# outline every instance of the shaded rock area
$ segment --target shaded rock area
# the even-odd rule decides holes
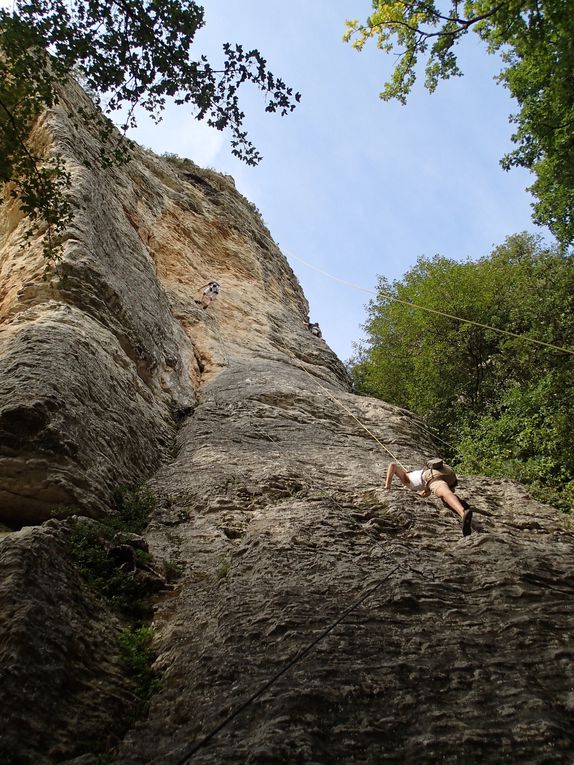
[[[3,723],[0,732],[0,761],[6,765],[38,764],[49,765],[86,752],[102,752],[117,743],[137,705],[132,685],[122,670],[118,653],[119,622],[82,581],[66,552],[66,529],[56,521],[49,521],[41,527],[27,528],[0,541],[0,693]]]
[[[422,499],[398,485],[385,492],[384,476],[391,454],[411,470],[440,451],[422,422],[411,413],[370,398],[352,395],[346,370],[326,344],[306,331],[308,304],[295,277],[254,207],[235,190],[233,180],[178,159],[168,161],[134,147],[129,165],[104,172],[97,169],[98,140],[92,128],[75,127],[63,107],[37,125],[38,137],[50,138],[68,160],[78,213],[66,239],[61,266],[44,281],[39,241],[22,251],[24,222],[10,205],[0,231],[0,522],[11,528],[42,521],[73,505],[92,515],[111,512],[110,497],[117,486],[146,480],[159,501],[145,536],[154,558],[170,561],[183,573],[175,588],[157,595],[153,624],[160,684],[146,711],[119,741],[110,736],[117,706],[130,705],[130,689],[115,664],[117,622],[92,597],[62,551],[67,527],[50,520],[42,527],[0,537],[0,645],[6,646],[0,704],[16,710],[3,742],[17,765],[95,765],[101,749],[115,765],[165,765],[239,763],[570,763],[574,758],[574,535],[568,518],[532,499],[520,484],[463,475],[458,492],[476,508],[472,536],[463,538],[458,520],[434,498]],[[219,300],[205,311],[195,303],[196,289],[213,277],[223,286]],[[56,708],[57,723],[50,730],[48,710]],[[78,736],[98,743],[78,749]],[[83,102],[78,91],[67,104]],[[386,446],[382,449],[360,423]]]
[[[4,404],[0,413],[0,516],[3,522],[17,527],[46,520],[58,506],[78,506],[91,513],[102,513],[117,483],[145,478],[158,464],[158,455],[170,444],[173,428],[169,411],[164,405],[164,415],[151,393],[127,364],[121,347],[102,325],[69,305],[48,303],[17,315],[0,338],[0,394]]]

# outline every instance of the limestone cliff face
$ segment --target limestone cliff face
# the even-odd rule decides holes
[[[476,508],[474,534],[463,539],[455,517],[431,499],[424,500],[397,487],[386,493],[382,485],[388,457],[342,406],[347,408],[410,468],[438,450],[422,423],[412,413],[351,393],[345,369],[325,343],[311,336],[303,325],[309,308],[296,279],[252,205],[236,192],[232,179],[183,163],[168,162],[134,147],[131,163],[115,170],[98,170],[98,140],[89,128],[76,128],[63,108],[37,126],[37,140],[65,155],[74,178],[75,221],[65,236],[63,261],[46,280],[39,244],[21,249],[24,225],[14,204],[4,211],[0,259],[0,522],[15,528],[40,524],[68,506],[90,516],[109,512],[112,493],[119,485],[148,482],[159,502],[145,537],[156,556],[178,562],[184,572],[176,587],[155,600],[156,667],[164,677],[146,712],[128,731],[113,728],[116,707],[130,704],[134,690],[117,669],[117,620],[87,591],[65,555],[67,524],[56,520],[0,538],[0,659],[3,672],[0,700],[13,711],[9,728],[0,737],[0,754],[13,763],[94,765],[103,740],[117,765],[195,763],[571,762],[574,755],[574,536],[564,516],[533,501],[522,487],[511,482],[462,476],[460,491]],[[195,303],[196,288],[213,278],[222,284],[221,298],[206,311]],[[85,98],[75,91],[69,104]]]

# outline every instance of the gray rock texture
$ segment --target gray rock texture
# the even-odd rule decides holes
[[[26,528],[0,541],[0,694],[3,723],[0,730],[0,761],[8,765],[27,763],[50,765],[92,748],[99,752],[113,746],[125,729],[128,717],[136,707],[136,697],[121,668],[118,653],[119,622],[81,580],[66,551],[66,532],[57,521],[49,521],[43,526]]]
[[[181,561],[187,572],[177,595],[158,605],[156,623],[165,688],[153,699],[149,718],[124,741],[117,763],[138,763],[154,752],[154,762],[181,763],[568,762],[572,757],[574,539],[558,513],[533,501],[520,486],[506,481],[465,477],[459,492],[476,506],[474,534],[464,539],[455,516],[431,499],[424,500],[397,486],[387,493],[381,485],[387,457],[370,437],[295,365],[255,361],[231,366],[206,386],[200,405],[179,432],[177,457],[157,473],[151,484],[165,502],[149,530],[154,549]],[[419,422],[407,412],[329,387],[410,469],[433,447]],[[195,753],[193,747],[260,689],[262,694]],[[270,680],[319,637],[316,646],[266,689]]]
[[[154,621],[156,666],[164,677],[146,712],[109,752],[115,765],[182,765],[188,763],[569,763],[574,759],[574,536],[569,518],[533,500],[521,485],[462,475],[459,491],[476,509],[472,536],[464,538],[454,516],[434,499],[421,499],[399,485],[383,490],[386,467],[392,455],[411,470],[440,451],[423,423],[410,412],[351,393],[345,368],[322,340],[315,339],[305,328],[308,306],[299,284],[254,208],[234,188],[233,180],[176,160],[167,161],[134,147],[130,164],[112,171],[98,171],[98,140],[92,128],[75,128],[63,106],[36,128],[48,145],[59,147],[74,174],[75,221],[64,244],[63,262],[44,282],[39,242],[25,252],[19,247],[25,223],[10,205],[2,229],[1,272],[7,277],[0,295],[0,522],[13,527],[40,522],[56,513],[57,506],[78,506],[90,514],[110,512],[110,496],[118,485],[146,480],[159,500],[145,538],[155,556],[181,566],[182,575],[175,588],[156,598]],[[79,682],[94,691],[93,708],[101,709],[97,739],[106,737],[113,661],[85,645],[102,671],[47,657],[49,672],[39,673],[43,626],[21,629],[19,654],[13,654],[19,677],[42,677],[52,688],[60,689],[71,666]],[[10,736],[16,763],[93,765],[90,749],[73,750],[71,723],[45,733],[42,707],[28,702]],[[47,598],[46,584],[61,556],[56,544],[45,565],[31,566],[25,589],[12,596],[32,611],[36,602],[46,609],[45,624],[59,620],[68,640],[94,638],[94,627]],[[44,528],[0,538],[0,574],[5,579],[41,542],[57,532]],[[210,279],[218,279],[223,292],[206,311],[195,303],[196,289]],[[10,608],[1,601],[0,641],[10,640]],[[63,562],[61,589],[81,586]],[[98,720],[83,698],[86,720]]]

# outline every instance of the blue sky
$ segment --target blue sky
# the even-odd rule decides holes
[[[444,82],[431,97],[419,82],[406,106],[381,101],[377,96],[391,70],[392,60],[372,45],[360,54],[342,42],[345,18],[367,18],[371,0],[291,0],[287,4],[259,0],[211,0],[206,5],[206,26],[197,37],[198,46],[216,64],[221,58],[221,44],[226,41],[260,49],[273,72],[303,94],[301,103],[289,117],[265,114],[263,97],[253,89],[245,94],[243,105],[249,134],[265,158],[257,168],[248,167],[231,155],[227,136],[192,120],[185,107],[169,107],[159,126],[143,118],[131,137],[159,153],[170,151],[234,176],[238,189],[255,204],[298,277],[311,304],[311,320],[320,322],[326,340],[344,362],[353,354],[352,343],[360,338],[368,295],[330,280],[302,265],[294,255],[340,277],[374,290],[379,273],[396,280],[423,255],[441,254],[456,259],[477,258],[487,254],[508,235],[525,230],[541,232],[530,222],[531,198],[525,190],[532,178],[524,171],[503,172],[498,159],[511,148],[509,114],[516,110],[506,91],[492,80],[500,67],[473,34],[460,52],[464,77]]]

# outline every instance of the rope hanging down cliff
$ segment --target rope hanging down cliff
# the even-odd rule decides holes
[[[374,584],[368,587],[355,602],[346,609],[316,637],[294,655],[287,663],[229,714],[203,737],[183,753],[173,765],[186,765],[198,751],[204,747],[246,709],[256,701],[264,692],[268,690],[284,675],[293,667],[303,659],[323,640],[349,615],[372,596],[390,577],[405,564],[397,564],[397,565]],[[327,388],[318,383],[321,388],[348,413],[390,454],[394,456],[370,430],[363,425],[355,415],[330,394]],[[342,506],[324,489],[320,489],[320,492],[342,510]],[[256,429],[265,437],[278,446],[278,442],[256,425]],[[407,563],[409,570],[421,575],[420,571]],[[375,544],[384,549],[380,542],[375,539]]]
[[[342,612],[336,619],[305,647],[298,652],[278,671],[255,692],[227,716],[224,720],[190,748],[176,761],[173,765],[184,765],[202,748],[244,710],[248,707],[288,671],[304,658],[350,614],[372,595],[400,568],[400,564],[396,566],[374,585],[367,589],[358,600]]]
[[[382,443],[374,433],[365,425],[361,421],[352,411],[341,402],[306,369],[299,365],[294,365],[298,368],[306,373],[331,400],[353,418],[376,442],[382,449],[390,455],[392,459],[406,471],[408,470],[398,458],[386,445]]]

